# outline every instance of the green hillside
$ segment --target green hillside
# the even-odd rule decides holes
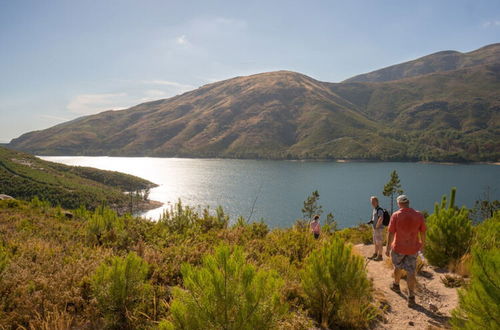
[[[48,201],[55,205],[60,205],[66,208],[77,208],[81,206],[93,209],[104,203],[118,210],[127,210],[131,199],[123,193],[127,191],[140,191],[156,185],[146,180],[130,175],[117,172],[100,170],[92,168],[71,166],[45,161],[30,155],[0,147],[0,194],[6,194],[19,199],[30,200],[36,196],[40,199]],[[135,201],[136,207],[148,208],[147,202],[141,201]]]
[[[27,133],[11,141],[10,148],[45,155],[97,155],[191,157],[261,158],[284,159],[314,159],[468,161],[500,161],[500,44],[494,44],[467,54],[453,67],[434,65],[434,71],[401,76],[400,79],[380,82],[354,82],[332,83],[322,82],[296,72],[282,71],[265,73],[231,79],[207,85],[175,97],[141,104],[125,110],[104,112],[79,118],[44,130]],[[402,70],[413,62],[395,66]],[[430,55],[424,62],[438,55]]]

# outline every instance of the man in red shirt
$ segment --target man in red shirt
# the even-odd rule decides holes
[[[407,281],[409,293],[408,296],[408,306],[412,307],[415,303],[416,269],[417,253],[424,249],[426,228],[423,215],[419,212],[409,207],[409,200],[405,194],[397,197],[398,206],[401,208],[393,214],[388,229],[388,235],[386,253],[387,256],[391,255],[392,262],[395,268],[394,273],[394,282],[391,287],[392,290],[399,293],[400,291],[399,283],[401,278],[403,268],[407,273]]]

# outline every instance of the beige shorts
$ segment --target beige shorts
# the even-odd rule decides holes
[[[374,227],[373,232],[373,240],[374,244],[382,244],[383,242],[384,230],[383,226],[382,228],[375,229]]]

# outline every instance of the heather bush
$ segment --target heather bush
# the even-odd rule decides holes
[[[8,262],[8,257],[7,250],[4,246],[0,244],[0,282],[1,280],[3,271],[7,268]]]
[[[338,237],[346,241],[348,241],[354,244],[372,244],[373,240],[372,227],[366,224],[359,224],[358,226],[350,228],[346,228],[336,231],[335,234]]]
[[[440,205],[436,203],[434,213],[429,216],[427,220],[427,241],[425,251],[425,255],[429,263],[436,266],[443,267],[455,262],[458,260],[469,250],[473,233],[473,227],[468,215],[468,210],[464,207],[459,209],[455,207],[456,187],[451,190],[450,200],[447,206],[447,199],[444,195]]]
[[[371,303],[371,284],[367,277],[363,258],[352,253],[352,246],[335,237],[332,241],[317,250],[313,251],[305,261],[301,275],[302,285],[306,298],[306,305],[310,314],[322,328],[340,327],[345,328],[366,328],[368,324],[376,315]]]
[[[265,251],[269,255],[283,255],[289,258],[290,263],[301,263],[319,242],[315,239],[309,231],[298,228],[284,230],[276,229],[269,233],[266,237]]]

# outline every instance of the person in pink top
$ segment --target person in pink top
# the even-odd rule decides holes
[[[310,229],[313,234],[315,239],[318,239],[320,235],[321,227],[319,221],[320,216],[319,215],[315,215],[313,218],[313,219],[310,224]]]
[[[417,253],[423,250],[425,243],[425,233],[426,229],[424,217],[421,213],[409,207],[410,202],[406,195],[397,196],[397,202],[400,209],[392,215],[388,229],[388,235],[386,253],[387,256],[391,255],[392,262],[394,266],[394,283],[390,286],[393,291],[400,293],[400,288],[399,284],[402,274],[403,269],[407,272],[408,296],[408,307],[415,305],[416,269]]]

